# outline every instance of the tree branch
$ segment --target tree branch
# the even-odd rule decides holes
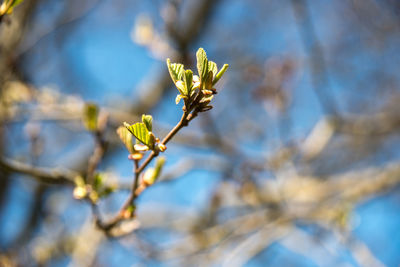
[[[37,167],[27,164],[13,160],[4,158],[0,158],[0,169],[11,172],[16,173],[27,175],[35,179],[40,182],[52,184],[70,184],[70,185],[74,184],[75,177],[79,176],[79,174],[71,170],[54,168],[55,169],[49,168]]]

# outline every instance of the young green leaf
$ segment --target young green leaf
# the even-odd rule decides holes
[[[119,126],[121,127],[118,127],[117,131],[116,131],[119,137],[124,144],[130,153],[130,154],[134,154],[135,152],[135,150],[132,142],[133,136],[127,128],[123,126]]]
[[[181,79],[184,73],[183,64],[177,63],[171,63],[169,57],[167,60],[167,64],[170,75],[174,83],[175,83]]]
[[[153,120],[151,115],[147,115],[143,114],[142,117],[142,122],[145,124],[148,131],[152,131],[152,120]]]
[[[186,96],[187,94],[187,90],[184,82],[182,81],[177,81],[176,84],[175,84],[178,90],[182,96]],[[185,75],[184,76],[185,78]]]
[[[218,71],[217,65],[216,63],[212,61],[208,61],[208,71],[211,71],[212,73],[212,77],[215,77]]]
[[[136,123],[132,125],[130,125],[125,122],[124,125],[136,138],[138,140],[142,143],[150,148],[153,148],[155,140],[154,135],[151,134],[144,123]]]
[[[203,48],[199,48],[196,54],[197,62],[197,67],[199,76],[201,81],[204,81],[208,73],[208,61],[206,53]]]
[[[226,71],[227,70],[229,66],[228,64],[224,64],[220,71],[216,74],[214,79],[213,81],[213,85],[215,85]]]
[[[185,71],[184,80],[183,78],[186,94],[185,96],[189,96],[191,92],[192,86],[193,76],[193,72],[191,70],[187,70]]]
[[[86,103],[84,107],[83,116],[83,121],[85,126],[89,131],[93,131],[97,130],[97,125],[98,115],[99,111],[97,105],[96,105],[92,103]]]
[[[211,71],[209,71],[204,82],[204,87],[202,88],[208,89],[212,89],[213,81],[213,72]]]

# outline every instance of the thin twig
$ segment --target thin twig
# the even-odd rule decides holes
[[[88,166],[87,170],[86,177],[87,184],[92,185],[93,185],[95,171],[97,167],[102,159],[104,154],[107,147],[107,144],[103,138],[103,134],[102,131],[98,130],[98,131],[94,132],[95,141],[96,143],[94,151],[88,162]]]
[[[79,174],[71,170],[54,168],[54,169],[49,168],[37,167],[27,164],[13,160],[4,158],[0,158],[0,168],[7,171],[23,174],[27,175],[41,182],[53,184],[74,184],[75,179]]]
[[[105,223],[101,221],[101,219],[96,215],[96,225],[107,233],[125,218],[124,214],[127,209],[134,204],[135,199],[139,196],[138,190],[139,184],[139,179],[140,175],[143,171],[154,158],[158,156],[159,152],[157,150],[153,150],[146,159],[139,167],[139,162],[136,160],[134,160],[135,168],[134,173],[135,175],[133,184],[129,196],[123,205],[118,213],[109,221]],[[179,122],[175,126],[164,138],[160,143],[166,145],[179,131],[179,130],[188,125],[188,117],[189,113],[185,110]]]

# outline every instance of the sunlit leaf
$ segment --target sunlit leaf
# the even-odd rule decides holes
[[[133,137],[133,136],[129,130],[125,127],[123,126],[119,126],[121,127],[118,127],[117,131],[116,131],[119,137],[124,144],[125,146],[131,154],[134,154],[135,152],[132,141]]]
[[[149,142],[148,146],[152,149],[154,149],[154,145],[156,141],[156,139],[155,135],[151,132],[149,132]]]
[[[211,71],[213,73],[212,76],[213,77],[215,77],[218,71],[217,65],[216,63],[212,61],[208,61],[208,71]]]
[[[152,120],[153,120],[151,115],[147,115],[143,114],[142,117],[142,122],[147,126],[145,127],[149,130],[147,131],[152,131]]]
[[[186,96],[187,94],[187,92],[185,84],[183,81],[177,81],[176,84],[175,84],[178,90],[181,94],[182,96]]]
[[[86,128],[90,131],[95,131],[97,128],[97,123],[98,115],[99,111],[97,105],[96,105],[92,103],[86,103],[84,107],[83,116],[83,121]]]
[[[220,71],[216,74],[214,79],[213,81],[213,85],[215,85],[226,71],[227,70],[229,66],[228,64],[224,64]]]
[[[190,70],[186,70],[184,76],[184,84],[186,91],[185,89],[186,93],[185,96],[189,96],[191,92],[192,86],[193,76],[193,72]]]
[[[204,81],[208,73],[208,61],[206,53],[203,48],[199,48],[196,54],[197,62],[197,67],[199,76],[201,81]]]
[[[144,123],[136,123],[132,125],[130,125],[125,122],[124,125],[136,138],[138,140],[143,144],[147,146],[151,149],[153,148],[155,142],[155,138],[153,134],[149,131]]]
[[[181,79],[184,73],[183,64],[177,63],[171,63],[169,57],[167,60],[167,64],[170,75],[174,83],[175,83]]]
[[[213,84],[213,72],[211,71],[209,71],[204,82],[204,88],[207,89],[211,89]]]

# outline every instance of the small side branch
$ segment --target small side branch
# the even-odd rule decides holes
[[[40,182],[52,184],[68,184],[73,185],[75,178],[80,175],[73,171],[65,169],[49,168],[37,167],[17,161],[9,159],[4,158],[0,158],[0,169],[15,173],[23,174],[34,178]]]

